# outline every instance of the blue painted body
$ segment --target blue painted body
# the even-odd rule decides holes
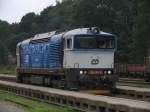
[[[31,56],[31,67],[34,68],[38,68],[42,67],[43,69],[43,59],[42,59],[44,54],[43,53],[43,47],[41,43],[37,43],[39,44],[30,44],[31,54],[30,58]]]
[[[61,38],[57,37],[53,37],[47,42],[41,42],[33,43],[30,41],[26,42],[28,41],[23,41],[21,45],[21,67],[26,68],[61,68],[62,66],[62,59],[63,55],[62,48],[62,42]]]
[[[20,58],[21,56],[20,62],[21,60],[21,67],[29,68],[30,66],[30,54],[31,54],[29,46],[29,41],[25,41],[25,42],[21,44],[21,51],[20,56],[21,54]]]
[[[63,59],[62,56],[63,58],[63,53],[62,42],[61,38],[57,37],[52,37],[50,41],[49,50],[49,60],[48,58],[49,65],[48,63],[50,69],[51,68],[58,68],[62,67],[62,63]]]

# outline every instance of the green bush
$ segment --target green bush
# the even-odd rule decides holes
[[[15,73],[15,71],[16,65],[0,65],[0,74],[10,74],[14,75]]]

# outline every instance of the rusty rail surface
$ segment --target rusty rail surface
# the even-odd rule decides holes
[[[76,92],[61,90],[51,88],[34,86],[32,85],[19,84],[14,82],[0,81],[0,90],[3,91],[9,92],[26,97],[44,101],[50,103],[56,104],[58,105],[71,107],[71,108],[83,111],[94,112],[150,112],[150,102],[141,101],[128,99],[120,98],[115,98],[107,96],[103,96],[99,95],[99,96],[87,94],[80,93]]]

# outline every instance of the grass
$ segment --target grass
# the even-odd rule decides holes
[[[11,75],[15,74],[15,71],[16,65],[0,65],[0,74],[13,74]]]
[[[28,99],[18,96],[17,96],[13,94],[2,92],[0,92],[0,101],[6,101],[10,102],[15,103],[21,106],[25,109],[26,112],[72,112],[74,111],[68,108],[63,107],[50,104],[42,102],[39,102],[34,100]]]

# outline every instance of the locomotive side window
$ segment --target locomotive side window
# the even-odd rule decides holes
[[[71,49],[72,47],[72,39],[67,39],[67,49]]]

